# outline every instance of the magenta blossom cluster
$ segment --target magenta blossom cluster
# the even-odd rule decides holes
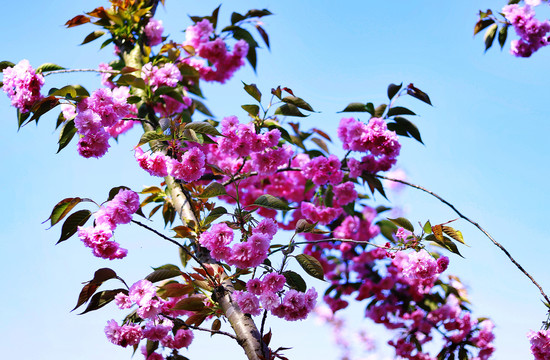
[[[396,158],[399,154],[400,148],[396,133],[387,129],[387,126],[384,120],[380,118],[371,118],[367,124],[352,118],[342,118],[337,131],[339,139],[343,142],[343,149],[367,153],[362,157],[361,161],[351,158],[347,162],[352,177],[359,177],[363,171],[370,173],[376,173],[380,171],[388,171],[396,162]]]
[[[284,319],[288,321],[304,320],[315,307],[317,297],[317,293],[314,288],[310,288],[307,292],[304,293],[291,289],[284,293],[284,298],[281,294],[286,280],[284,276],[276,273],[269,273],[261,280],[256,278],[252,279],[247,282],[247,291],[235,291],[234,297],[242,311],[251,315],[259,315],[262,308],[276,316]]]
[[[257,133],[255,127],[254,123],[241,124],[235,116],[223,118],[221,125],[221,133],[225,136],[218,139],[218,145],[216,151],[218,155],[223,160],[220,165],[224,169],[229,169],[233,168],[239,158],[250,156],[252,161],[247,170],[255,171],[262,175],[271,175],[280,167],[288,164],[294,152],[290,146],[286,145],[279,147],[278,145],[281,134],[279,130],[274,129],[262,134]]]
[[[231,52],[227,50],[227,45],[223,39],[219,38],[211,39],[214,34],[214,29],[211,23],[206,19],[186,28],[186,41],[182,44],[185,46],[191,46],[196,50],[196,54],[203,59],[191,58],[187,58],[182,61],[194,67],[198,70],[202,79],[206,81],[214,81],[223,83],[229,79],[233,74],[237,70],[244,65],[244,58],[247,56],[249,48],[248,43],[244,40],[238,40],[235,44]],[[208,61],[205,64],[204,60]]]
[[[550,359],[550,330],[540,330],[538,331],[530,331],[527,335],[530,341],[531,347],[531,351],[535,358],[535,360],[546,360]]]
[[[150,46],[154,46],[160,44],[162,41],[162,34],[164,30],[162,21],[151,18],[148,22],[144,29],[147,44]]]
[[[425,292],[433,287],[433,284],[437,278],[438,275],[445,271],[449,263],[448,257],[442,256],[436,260],[425,250],[422,249],[420,251],[407,253],[403,252],[397,252],[393,260],[394,265],[401,269],[404,278],[409,280],[409,286],[418,287],[419,292]]]
[[[229,264],[241,268],[255,267],[259,265],[266,259],[271,241],[277,230],[277,225],[272,219],[263,219],[256,227],[252,229],[251,235],[244,241],[235,243],[230,247],[234,237],[233,231],[227,224],[223,223],[215,224],[209,231],[202,233],[199,239],[199,243],[210,251],[213,258],[219,261],[224,261]]]
[[[135,149],[135,157],[140,167],[153,176],[163,177],[170,175],[177,179],[187,182],[195,181],[201,178],[205,171],[205,154],[197,147],[193,147],[184,152],[178,160],[166,155],[161,152],[155,152],[151,155],[143,152],[139,147]]]
[[[13,106],[19,109],[21,113],[25,113],[29,112],[35,102],[43,98],[40,91],[44,83],[44,77],[40,74],[36,74],[35,70],[32,68],[28,60],[24,59],[13,67],[9,67],[3,70],[3,89],[8,95]]]
[[[193,334],[191,330],[187,329],[179,329],[173,334],[174,325],[171,320],[158,316],[161,314],[170,311],[171,303],[162,299],[157,296],[155,287],[149,280],[140,280],[131,286],[127,294],[121,292],[115,296],[115,302],[120,309],[128,309],[135,305],[138,307],[136,312],[139,317],[146,321],[143,326],[131,323],[121,326],[114,320],[110,320],[105,328],[105,333],[108,339],[114,344],[125,347],[128,345],[137,345],[141,340],[146,339],[152,341],[159,341],[164,348],[173,349],[187,348],[191,343],[193,339]]]
[[[142,68],[142,77],[146,82],[154,91],[162,86],[176,87],[179,81],[183,80],[183,77],[179,69],[175,64],[171,63],[166,63],[161,67],[155,66],[150,63],[146,63]]]
[[[130,222],[134,213],[139,209],[140,204],[138,194],[133,191],[123,189],[110,201],[103,206],[94,214],[95,220],[95,226],[91,227],[78,227],[78,236],[84,243],[87,247],[91,248],[94,255],[98,257],[111,260],[124,258],[127,254],[127,250],[120,247],[118,243],[111,240],[113,232],[118,224],[126,224]]]
[[[448,258],[442,257],[436,260],[424,250],[409,254],[402,252],[391,254],[384,249],[366,250],[364,246],[355,246],[343,250],[336,244],[321,243],[306,246],[305,252],[319,259],[325,271],[326,278],[330,280],[335,289],[323,298],[334,313],[349,304],[345,297],[353,297],[356,301],[368,300],[367,317],[391,330],[403,329],[399,336],[389,342],[398,357],[413,360],[430,360],[435,359],[428,353],[423,351],[422,346],[433,340],[434,334],[443,333],[448,349],[456,349],[460,346],[470,346],[478,349],[476,360],[487,360],[494,351],[492,325],[489,321],[479,322],[471,317],[469,312],[464,310],[462,301],[452,294],[438,304],[433,303],[428,307],[421,305],[427,294],[433,294],[436,281],[448,265]],[[328,262],[325,257],[329,254],[335,258],[335,250],[342,250],[338,261]],[[452,283],[458,294],[463,294],[459,283]]]
[[[94,91],[91,96],[84,99],[78,103],[76,116],[74,120],[78,133],[82,136],[78,143],[78,151],[80,155],[86,158],[94,157],[98,158],[103,156],[107,151],[110,146],[108,141],[111,136],[108,129],[112,127],[121,127],[112,133],[117,134],[129,128],[121,126],[117,123],[124,117],[129,116],[132,109],[131,105],[126,101],[129,96],[129,89],[125,87],[120,87],[112,90],[105,88]]]
[[[506,18],[513,26],[516,33],[520,36],[520,40],[513,40],[511,44],[511,53],[518,57],[528,57],[541,48],[549,44],[547,33],[550,32],[550,21],[544,21],[542,22],[535,18],[535,11],[528,5],[522,6],[515,4],[505,6],[502,10],[502,12]]]

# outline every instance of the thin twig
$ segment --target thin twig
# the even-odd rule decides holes
[[[271,252],[270,252],[269,256],[277,252],[296,245],[311,244],[331,242],[336,242],[351,243],[359,245],[371,245],[375,247],[390,250],[392,249],[382,245],[380,245],[368,242],[349,239],[333,238],[327,238],[325,239],[315,240],[299,242],[292,242],[291,244],[282,246]]]
[[[238,341],[237,337],[234,335],[230,333],[224,331],[218,330],[214,330],[188,324],[184,322],[181,319],[170,316],[164,314],[160,314],[164,317],[175,322],[177,322],[181,323],[182,327],[185,327],[201,331],[208,332],[212,334],[218,334],[227,336],[237,341]]]
[[[133,121],[144,122],[149,124],[154,127],[157,125],[153,122],[147,119],[143,118],[126,117],[119,120],[128,121]]]
[[[245,174],[233,177],[233,178],[223,183],[222,185],[226,186],[232,183],[242,179],[245,178],[258,175],[258,173],[256,172],[251,172],[246,174]],[[298,168],[289,167],[285,168],[277,169],[276,172],[295,171],[300,171],[303,169]]]
[[[550,303],[550,300],[542,288],[528,272],[511,256],[511,254],[484,229],[476,222],[475,222],[464,215],[452,204],[433,192],[421,186],[413,184],[403,180],[388,177],[381,175],[374,175],[378,178],[400,183],[419,190],[423,191],[431,195],[439,200],[449,207],[461,218],[465,220],[473,225],[477,228],[496,245],[499,249],[503,251],[513,264],[526,276],[530,279],[533,284],[537,287],[547,303]]]
[[[68,73],[77,72],[88,72],[105,73],[118,74],[122,72],[115,70],[110,70],[90,69],[64,69],[62,70],[56,70],[47,72],[43,74],[44,77],[47,76],[54,74]]]
[[[208,270],[204,264],[199,259],[184,246],[182,245],[178,242],[168,237],[154,229],[140,222],[135,220],[130,220],[134,223],[140,226],[145,228],[150,231],[154,233],[165,240],[166,240],[176,245],[181,248],[184,252],[190,256],[205,270],[206,274],[206,275],[212,283],[213,285],[217,284],[214,277],[210,275]]]

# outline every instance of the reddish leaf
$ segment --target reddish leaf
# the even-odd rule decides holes
[[[66,25],[68,29],[72,27],[77,26],[90,22],[90,18],[86,16],[82,15],[78,15],[73,18],[69,20],[65,23],[65,27]]]

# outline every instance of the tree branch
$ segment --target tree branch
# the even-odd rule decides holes
[[[473,225],[477,228],[487,237],[492,241],[494,245],[498,247],[521,272],[530,279],[530,280],[539,290],[546,302],[550,304],[550,299],[546,294],[543,289],[531,275],[515,260],[503,245],[498,242],[483,228],[476,222],[472,220],[464,215],[452,204],[440,196],[429,190],[421,186],[413,184],[403,180],[388,177],[381,175],[375,175],[375,177],[403,184],[408,186],[422,191],[427,193],[436,198],[443,203],[449,207],[461,218],[465,220]]]

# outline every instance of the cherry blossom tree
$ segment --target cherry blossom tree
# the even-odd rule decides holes
[[[341,327],[334,316],[354,301],[365,303],[365,317],[395,333],[391,344],[397,357],[408,359],[489,359],[494,351],[492,321],[472,315],[466,291],[457,277],[445,273],[449,264],[466,242],[451,220],[435,225],[426,219],[417,225],[403,217],[388,216],[389,207],[375,204],[374,196],[387,196],[382,180],[404,184],[434,196],[484,233],[537,285],[546,302],[550,302],[540,286],[489,233],[438,195],[422,187],[384,174],[393,169],[401,150],[400,137],[408,137],[422,143],[420,131],[410,119],[416,112],[399,104],[405,96],[431,106],[430,95],[413,84],[390,84],[386,91],[387,103],[344,103],[337,133],[332,136],[321,128],[303,124],[299,119],[316,113],[311,105],[284,84],[261,90],[254,84],[242,84],[251,101],[241,106],[248,117],[227,116],[216,119],[207,107],[201,87],[204,82],[224,83],[246,64],[256,69],[258,48],[271,45],[263,20],[273,14],[267,9],[252,9],[243,13],[233,12],[227,24],[219,16],[219,7],[206,16],[192,16],[182,39],[165,36],[162,22],[153,17],[163,0],[110,0],[109,7],[100,7],[68,19],[66,27],[94,26],[82,44],[102,39],[101,47],[115,45],[115,58],[92,69],[67,69],[51,62],[34,67],[26,60],[0,62],[3,72],[2,87],[16,109],[19,128],[56,112],[59,150],[70,151],[72,143],[83,158],[103,158],[123,133],[136,138],[132,160],[138,169],[150,174],[152,185],[140,190],[121,186],[110,189],[105,199],[91,199],[78,195],[60,200],[54,207],[48,220],[51,226],[61,225],[59,242],[80,241],[96,257],[116,263],[96,270],[78,295],[75,308],[89,313],[113,302],[121,311],[120,320],[108,320],[104,332],[111,343],[141,352],[146,359],[185,359],[197,331],[231,338],[248,359],[287,359],[285,348],[273,348],[267,323],[272,316],[286,320],[289,327],[309,316],[321,301],[331,309],[325,320]],[[162,241],[173,243],[182,264],[164,264],[142,279],[123,279],[112,268],[129,255],[122,239],[114,238],[118,227],[132,225]],[[508,26],[513,25],[522,39],[513,45],[513,52],[522,56],[536,51],[547,31],[544,23],[535,22],[529,7],[508,6],[503,12]],[[67,76],[77,72],[101,73],[102,89],[89,90],[78,84],[47,88],[48,77]],[[548,359],[548,328],[529,334],[535,359]],[[475,32],[494,26],[491,13],[483,13]],[[307,286],[310,278],[327,281],[326,290]],[[539,30],[527,31],[520,26],[528,18]],[[493,43],[488,34],[485,47]],[[99,290],[108,281],[109,290]]]

